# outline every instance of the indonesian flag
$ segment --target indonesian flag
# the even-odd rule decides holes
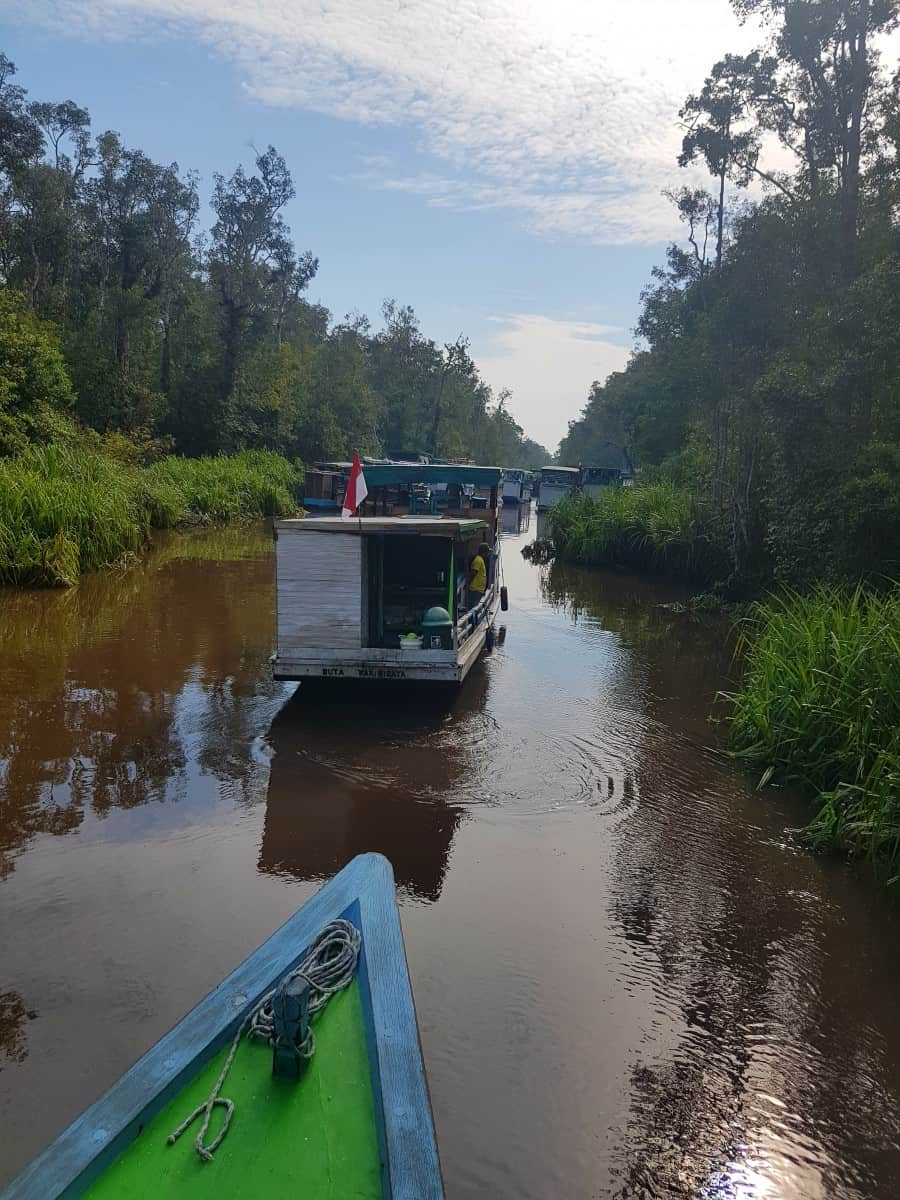
[[[342,519],[350,519],[366,498],[368,491],[358,453],[354,457],[351,471],[341,512]]]

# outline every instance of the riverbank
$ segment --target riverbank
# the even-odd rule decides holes
[[[169,455],[146,467],[111,455],[102,448],[76,442],[29,446],[15,457],[0,460],[0,583],[28,587],[72,586],[82,573],[119,562],[146,549],[152,530],[173,528],[182,523],[208,523],[286,515],[296,510],[303,469],[277,454],[260,450],[191,459]]]
[[[893,885],[900,878],[900,589],[876,592],[820,586],[810,593],[784,592],[753,605],[741,622],[738,654],[745,666],[740,686],[730,697],[730,744],[735,754],[759,771],[761,784],[791,783],[809,798],[813,815],[806,834],[816,848],[870,857]],[[630,489],[610,488],[596,498],[572,495],[551,510],[549,522],[554,554],[563,562],[661,573],[707,587],[721,581],[717,574],[726,561],[721,533],[707,509],[687,492],[665,482]]]
[[[692,583],[710,586],[726,578],[728,561],[724,535],[710,510],[697,497],[665,480],[636,487],[609,487],[596,498],[579,492],[566,497],[550,510],[548,522],[555,551],[561,560],[585,566],[622,567],[668,575]]]
[[[731,743],[737,755],[762,770],[762,780],[797,785],[810,797],[816,813],[807,831],[815,845],[870,857],[893,884],[900,878],[900,586],[882,594],[821,588],[809,595],[785,594],[756,605],[744,622],[738,649],[747,663],[740,688],[731,699]]]

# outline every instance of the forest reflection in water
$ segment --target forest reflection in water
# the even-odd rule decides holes
[[[0,874],[13,870],[16,854],[37,834],[68,834],[81,828],[88,810],[100,819],[113,808],[134,808],[152,801],[185,799],[194,772],[211,771],[237,795],[250,795],[259,772],[244,748],[258,734],[258,711],[252,700],[272,693],[267,657],[272,638],[270,534],[256,526],[163,536],[151,557],[129,568],[86,575],[75,589],[53,592],[3,592],[0,607],[0,647],[2,654],[0,701]]]
[[[636,747],[635,787],[640,799],[618,831],[610,871],[609,911],[625,937],[621,982],[630,992],[649,994],[657,1016],[631,1069],[629,1109],[623,1130],[620,1197],[661,1195],[683,1197],[865,1197],[889,1195],[900,1179],[900,1026],[891,996],[899,970],[893,907],[839,862],[811,858],[790,831],[805,822],[806,808],[791,795],[759,797],[724,757],[710,716],[715,695],[733,673],[733,629],[723,621],[698,621],[662,606],[678,599],[677,589],[656,588],[656,604],[647,604],[647,583],[626,575],[592,573],[555,564],[542,570],[542,595],[575,622],[613,632],[638,652],[644,667],[641,747]]]
[[[732,670],[729,625],[696,622],[660,606],[682,598],[677,588],[624,575],[528,565],[519,552],[539,529],[529,512],[504,509],[504,573],[512,601],[505,640],[456,693],[274,684],[268,666],[274,636],[271,535],[261,527],[164,538],[144,563],[84,578],[70,593],[4,593],[0,599],[0,931],[5,956],[0,1002],[0,1180],[5,1181],[349,858],[376,849],[393,860],[449,1196],[603,1196],[884,1200],[900,1193],[900,1033],[896,1016],[900,963],[891,910],[853,869],[810,857],[788,833],[804,810],[788,793],[762,798],[719,750],[710,705]]]

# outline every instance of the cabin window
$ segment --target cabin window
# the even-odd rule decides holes
[[[556,487],[574,487],[577,483],[579,474],[575,471],[561,471],[543,470],[541,480],[542,485],[546,485]]]

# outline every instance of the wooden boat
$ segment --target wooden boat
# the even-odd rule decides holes
[[[288,680],[317,677],[461,683],[493,637],[493,623],[502,601],[499,580],[499,491],[504,476],[501,469],[458,464],[366,464],[365,470],[369,493],[364,516],[350,520],[318,517],[279,521],[275,524],[277,633],[273,677]],[[491,547],[487,589],[478,605],[470,606],[466,595],[471,563],[483,541]],[[441,515],[417,515],[421,490],[445,486],[450,495]]]
[[[544,512],[551,508],[562,498],[578,489],[580,482],[580,470],[575,467],[565,467],[547,466],[542,469],[541,473],[537,507],[538,512]]]
[[[440,1200],[444,1191],[390,864],[379,854],[356,857],[161,1040],[12,1183],[3,1200],[107,1199],[211,1197],[382,1197],[394,1200]],[[242,1036],[220,1095],[235,1102],[235,1120],[209,1162],[202,1159],[192,1144],[199,1121],[172,1145],[167,1135],[208,1096],[235,1036],[264,997],[301,962],[324,926],[341,918],[359,932],[358,964],[352,979],[311,1021],[317,1047],[299,1080],[272,1074],[273,1051]],[[212,1139],[221,1115],[215,1109],[207,1140]]]
[[[517,469],[506,468],[504,472],[504,479],[502,497],[504,505],[520,504],[524,500],[525,472]],[[527,496],[530,498],[530,488]]]
[[[307,470],[304,479],[304,493],[301,506],[308,509],[315,509],[320,512],[339,512],[344,495],[346,483],[346,473],[341,470],[333,469],[317,464]]]
[[[612,442],[606,442],[595,451],[595,464],[590,466],[582,466],[580,487],[585,494],[597,498],[606,487],[626,485],[633,480],[634,472],[630,457],[624,448]]]
[[[502,496],[503,504],[508,505],[528,504],[532,496],[532,479],[530,473],[523,470],[506,468],[504,472],[504,479]]]

